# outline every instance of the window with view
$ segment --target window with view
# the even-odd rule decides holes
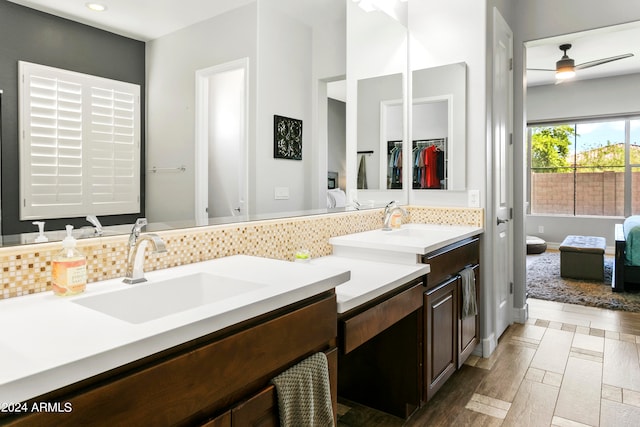
[[[530,209],[532,214],[552,214],[586,216],[624,216],[640,213],[640,196],[636,195],[640,190],[640,119],[630,119],[623,118],[598,121],[584,121],[559,124],[543,124],[529,127],[531,168],[530,181]]]

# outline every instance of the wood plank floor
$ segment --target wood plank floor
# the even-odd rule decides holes
[[[500,339],[496,351],[488,358],[471,357],[467,362],[443,387],[431,401],[406,421],[398,418],[351,402],[341,401],[337,425],[342,427],[444,426],[576,426],[619,427],[640,425],[640,314],[529,299],[529,319],[526,324],[515,324],[509,327]]]

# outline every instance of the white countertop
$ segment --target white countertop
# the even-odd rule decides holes
[[[329,256],[313,259],[309,264],[336,269],[348,269],[352,272],[350,280],[336,287],[336,292],[339,314],[346,312],[379,296],[430,272],[430,266],[426,264],[405,265],[401,264],[377,262],[336,256]]]
[[[418,256],[426,254],[463,239],[483,233],[484,231],[482,227],[467,226],[427,224],[405,224],[400,229],[389,231],[379,229],[329,238],[329,242],[333,247],[333,254],[339,256],[407,264],[415,264],[418,260]]]
[[[297,263],[240,255],[146,273],[147,283],[124,285],[121,278],[88,284],[86,292],[78,296],[59,297],[47,292],[0,301],[0,322],[3,326],[0,336],[0,402],[17,403],[90,377],[188,341],[334,288],[350,279],[350,273],[346,267],[311,263]],[[210,272],[240,280],[255,282],[265,286],[223,301],[187,310],[143,323],[133,324],[73,303],[74,299],[123,289],[133,286],[152,286],[155,282],[196,272]]]

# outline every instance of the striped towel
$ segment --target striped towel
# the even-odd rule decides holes
[[[292,427],[311,426],[315,427],[334,426],[333,411],[330,388],[327,359],[325,353],[316,353],[271,380],[277,391],[280,422],[281,427]]]

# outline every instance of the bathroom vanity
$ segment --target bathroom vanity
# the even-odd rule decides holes
[[[460,270],[472,268],[475,279],[475,303],[479,304],[480,286],[479,252],[481,228],[471,227],[410,224],[392,232],[376,230],[333,238],[334,252],[355,261],[366,260],[384,266],[385,260],[407,266],[428,266],[423,277],[406,280],[393,289],[369,299],[339,315],[339,396],[406,418],[422,405],[429,401],[450,376],[462,365],[479,343],[479,314],[463,318],[461,309],[463,296]],[[336,289],[339,301],[346,283]],[[352,282],[357,276],[357,270],[352,270]]]
[[[67,337],[59,329],[48,332],[53,339],[42,339],[31,347],[40,347],[42,358],[52,358],[52,363],[16,359],[15,363],[23,366],[22,371],[15,372],[13,381],[3,378],[3,399],[24,395],[14,403],[27,402],[5,418],[0,418],[0,424],[73,426],[99,423],[105,425],[204,425],[217,426],[248,425],[257,420],[277,422],[277,404],[275,390],[269,383],[273,377],[314,353],[323,352],[327,355],[334,410],[336,406],[337,369],[336,332],[336,299],[334,288],[350,278],[348,271],[252,257],[239,256],[220,259],[190,267],[165,270],[164,276],[192,277],[194,268],[241,280],[261,284],[262,288],[226,302],[222,308],[213,304],[138,324],[110,317],[74,303],[74,299],[56,299],[51,295],[42,295],[32,299],[27,315],[35,315],[38,308],[46,315],[61,310],[73,310],[77,320],[90,323],[94,330],[90,335]],[[66,351],[56,345],[56,337],[61,345],[77,339],[78,352],[85,351],[84,357],[69,356],[66,364],[56,363]],[[136,341],[146,342],[147,356],[136,357]],[[151,283],[137,286],[161,286],[161,280],[154,283],[160,272],[151,272],[148,276]],[[105,294],[128,292],[111,282]],[[44,403],[55,410],[32,411],[34,404]],[[154,352],[154,341],[163,343],[164,349]],[[81,326],[70,325],[71,330],[81,335]],[[17,354],[18,343],[12,343]],[[138,334],[138,341],[129,339]],[[11,345],[2,341],[3,348]],[[72,382],[74,376],[83,378]],[[103,369],[110,362],[111,369]]]

